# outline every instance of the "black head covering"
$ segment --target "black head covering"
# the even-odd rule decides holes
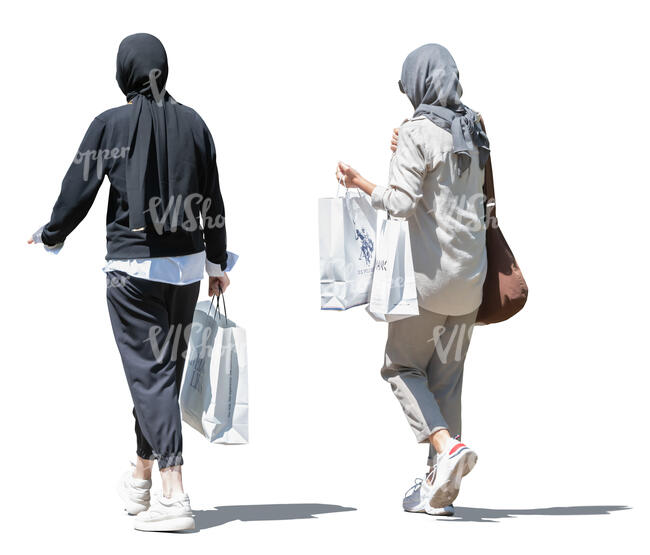
[[[127,37],[121,42],[118,52],[116,78],[121,89],[129,101],[138,93],[151,98],[160,91],[164,91],[164,87],[168,76],[168,64],[166,52],[161,42],[151,34],[139,33]],[[151,86],[152,71],[154,71],[155,87]]]
[[[132,105],[129,124],[129,150],[126,162],[126,184],[129,209],[129,227],[133,230],[149,230],[153,226],[158,231],[175,231],[187,215],[181,200],[198,191],[195,182],[188,173],[180,171],[184,162],[193,158],[194,150],[192,142],[187,140],[190,131],[184,121],[184,115],[179,112],[180,107],[165,90],[168,73],[167,55],[160,40],[150,34],[140,33],[125,37],[118,49],[116,78],[122,91]]]

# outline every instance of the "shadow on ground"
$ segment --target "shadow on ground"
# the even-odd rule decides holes
[[[604,505],[602,506],[582,506],[554,507],[531,509],[497,509],[470,507],[456,507],[456,512],[454,517],[440,517],[440,520],[447,520],[457,522],[497,522],[501,519],[506,519],[521,516],[535,515],[544,516],[574,516],[605,515],[617,511],[628,510],[632,508],[624,505]]]
[[[197,531],[222,525],[232,521],[264,521],[310,519],[316,518],[316,515],[341,512],[356,511],[356,508],[325,504],[309,503],[305,504],[279,504],[257,505],[227,506],[219,506],[209,510],[194,510]]]

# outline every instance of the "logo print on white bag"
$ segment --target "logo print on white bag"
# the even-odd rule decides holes
[[[205,357],[196,357],[193,362],[191,369],[192,373],[191,372],[190,386],[198,392],[202,392],[203,388],[203,374],[205,359]]]
[[[372,260],[372,256],[374,252],[374,243],[365,228],[355,229],[356,235],[356,239],[361,241],[361,253],[359,259],[365,261],[366,265],[370,265]]]
[[[388,262],[385,258],[384,260],[377,260],[376,263],[375,270],[378,271],[387,271],[387,266]]]
[[[196,327],[201,331],[201,340],[195,357],[191,358],[188,364],[188,372],[191,372],[189,383],[190,386],[199,393],[203,391],[204,373],[206,359],[211,356],[212,350],[209,340],[212,335],[212,328],[193,322],[191,326]]]

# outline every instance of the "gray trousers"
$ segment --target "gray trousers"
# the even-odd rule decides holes
[[[431,434],[441,429],[447,429],[452,436],[461,434],[461,398],[464,363],[476,317],[477,311],[461,316],[449,316],[430,312],[420,308],[420,315],[395,322],[389,324],[384,366],[381,371],[382,377],[390,384],[419,443],[428,443]],[[429,466],[435,465],[436,452],[429,444]]]

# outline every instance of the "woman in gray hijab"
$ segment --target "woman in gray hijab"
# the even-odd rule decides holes
[[[461,425],[461,393],[464,362],[482,293],[487,266],[483,192],[484,169],[489,153],[489,142],[478,114],[462,103],[458,69],[448,49],[436,44],[427,44],[410,53],[403,64],[399,85],[416,111],[394,133],[388,187],[374,185],[347,164],[339,162],[336,176],[348,187],[357,187],[369,195],[373,206],[388,213],[390,217],[407,219],[409,227],[420,315],[389,323],[382,376],[391,386],[418,441],[429,445],[428,471],[424,479],[418,479],[403,499],[403,508],[410,512],[424,512],[436,515],[454,515],[453,502],[458,494],[462,477],[471,471],[477,460],[476,453],[460,441]]]

